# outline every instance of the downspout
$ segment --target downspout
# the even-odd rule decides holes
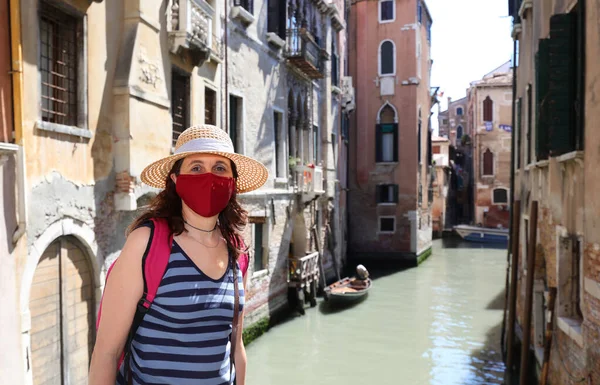
[[[23,69],[20,20],[20,0],[10,0],[9,4],[10,10],[10,30],[11,52],[11,64],[13,107],[13,121],[15,132],[15,142],[18,147],[17,154],[17,183],[18,205],[17,211],[18,217],[17,229],[13,235],[13,243],[16,243],[25,234],[27,213],[26,208],[26,191],[25,162],[23,136],[23,114],[22,110],[23,102],[23,82],[22,69]]]
[[[514,208],[514,178],[515,154],[516,130],[515,132],[516,122],[515,114],[516,108],[517,78],[516,64],[517,60],[517,40],[513,38],[513,63],[512,70],[513,74],[512,85],[512,114],[511,123],[512,127],[511,132],[511,156],[510,179],[510,201],[509,224],[509,240],[507,250],[507,263],[505,285],[505,298],[501,336],[501,350],[504,357],[506,357],[505,335],[506,329],[506,319],[508,303],[509,289],[509,277],[511,268],[510,263],[513,238],[512,237]]]

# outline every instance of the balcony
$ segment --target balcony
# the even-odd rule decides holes
[[[294,188],[296,193],[301,194],[305,202],[309,201],[324,193],[323,182],[323,170],[321,166],[307,165],[294,166]]]
[[[172,0],[172,4],[169,9],[168,21],[169,19],[168,31],[169,49],[174,54],[181,55],[187,52],[191,58],[194,66],[201,66],[210,57],[213,47],[212,23],[215,12],[211,6],[203,0]]]
[[[319,46],[305,29],[301,28],[287,29],[285,56],[290,64],[292,64],[311,79],[321,79],[324,77],[323,70],[323,62],[327,57],[327,53]]]

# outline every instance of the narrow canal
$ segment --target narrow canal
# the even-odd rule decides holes
[[[316,308],[307,308],[306,315],[296,317],[275,327],[247,347],[249,365],[247,384],[252,385],[331,384],[336,383],[352,384],[429,385],[501,384],[504,370],[500,350],[501,323],[503,311],[506,250],[485,249],[462,243],[435,240],[433,255],[417,268],[401,270],[369,269],[375,279],[372,290],[363,302],[345,310],[330,310],[322,300]]]

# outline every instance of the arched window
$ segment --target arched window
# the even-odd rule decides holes
[[[462,125],[459,125],[457,128],[457,139],[461,139],[463,135],[463,129]]]
[[[378,123],[376,127],[376,162],[398,162],[398,128],[396,112],[390,104],[386,104],[379,112]]]
[[[494,174],[494,155],[489,148],[484,152],[483,157],[483,170],[482,175],[485,176],[493,176]]]
[[[493,191],[492,199],[492,203],[495,204],[500,205],[507,204],[508,202],[508,189],[504,188],[495,188]]]
[[[389,40],[385,40],[387,41],[382,42],[379,49],[379,75],[394,75],[396,69],[395,50],[395,46],[393,42]]]
[[[493,102],[489,96],[487,96],[485,100],[483,102],[483,118],[484,122],[492,122],[493,120]]]
[[[462,116],[464,112],[462,107],[458,107],[456,110],[456,115],[458,116]]]

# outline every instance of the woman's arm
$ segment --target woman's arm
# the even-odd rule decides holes
[[[245,310],[247,302],[244,306],[244,310],[240,314],[238,320],[236,349],[235,354],[234,360],[236,372],[236,385],[245,385],[246,371],[247,364],[247,360],[245,348],[242,337],[243,333],[243,325]],[[247,276],[244,276],[243,282],[244,288],[244,294],[247,299],[247,293],[246,286]]]
[[[102,305],[102,315],[99,326],[90,365],[89,380],[88,385],[114,385],[116,381],[117,364],[123,350],[134,316],[137,304],[143,293],[143,284],[141,260],[147,246],[150,235],[150,228],[143,227],[131,232],[112,270],[104,290]]]

